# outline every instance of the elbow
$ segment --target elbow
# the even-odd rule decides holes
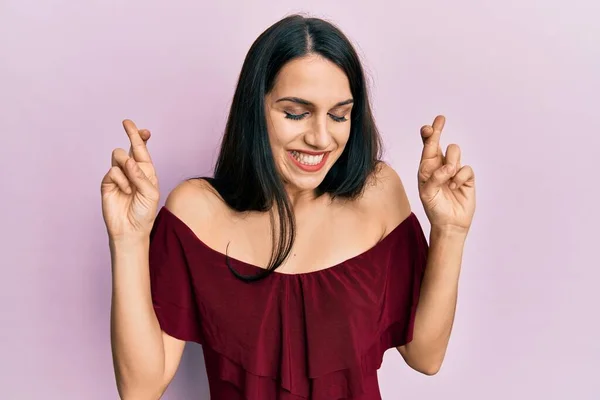
[[[158,400],[163,396],[163,391],[158,391],[154,390],[154,391],[145,390],[139,391],[141,390],[128,390],[118,389],[119,397],[122,400]]]
[[[415,370],[425,375],[429,376],[433,376],[437,374],[440,371],[442,363],[434,363],[426,365],[417,367],[411,367]]]
[[[117,391],[121,400],[159,400],[166,390],[166,386],[162,385],[156,385],[156,382],[147,382],[144,384],[130,382],[129,384],[123,379],[117,379]]]
[[[430,352],[417,351],[413,348],[409,349],[406,345],[403,349],[399,349],[407,365],[412,369],[425,375],[430,376],[436,375],[440,370],[444,360],[445,352],[438,352],[437,354],[433,354]]]

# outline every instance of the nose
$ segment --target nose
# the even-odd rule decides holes
[[[314,118],[314,124],[310,132],[305,135],[304,139],[307,144],[313,148],[319,150],[323,150],[329,147],[331,143],[332,139],[331,135],[327,128],[327,123],[326,118]]]

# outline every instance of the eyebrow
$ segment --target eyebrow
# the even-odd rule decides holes
[[[285,97],[278,99],[276,102],[288,101],[308,106],[314,106],[314,104],[306,100],[300,98],[294,97]],[[354,103],[352,98],[344,101],[339,102],[334,105],[334,107],[339,107],[345,105]]]

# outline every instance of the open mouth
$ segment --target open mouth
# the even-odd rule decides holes
[[[326,153],[322,153],[317,155],[312,155],[304,153],[301,153],[297,151],[290,151],[291,155],[300,163],[306,165],[317,165],[322,162],[323,159]]]
[[[310,154],[293,150],[288,152],[289,156],[294,162],[298,167],[305,171],[313,172],[318,170],[325,165],[329,152],[325,152],[314,154]]]

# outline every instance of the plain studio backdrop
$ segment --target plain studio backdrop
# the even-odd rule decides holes
[[[418,196],[416,174],[422,146],[418,129],[441,113],[448,118],[441,145],[460,144],[464,163],[473,166],[477,180],[477,210],[464,255],[454,330],[442,370],[432,378],[410,370],[393,349],[386,353],[380,377],[384,400],[419,399],[503,400],[508,399],[600,399],[599,193],[600,103],[600,4],[597,0],[425,1],[220,1],[60,1],[0,0],[0,172],[1,176],[0,385],[4,399],[117,399],[110,351],[109,324],[111,277],[108,241],[101,213],[100,181],[109,168],[112,148],[129,146],[120,122],[126,117],[153,131],[149,146],[161,183],[161,206],[170,190],[184,178],[211,172],[242,61],[253,40],[269,25],[295,11],[335,21],[356,45],[368,73],[376,119],[386,145],[385,159],[400,172],[413,208],[428,233],[430,229]],[[208,389],[200,345],[189,345],[166,399],[208,399]]]

